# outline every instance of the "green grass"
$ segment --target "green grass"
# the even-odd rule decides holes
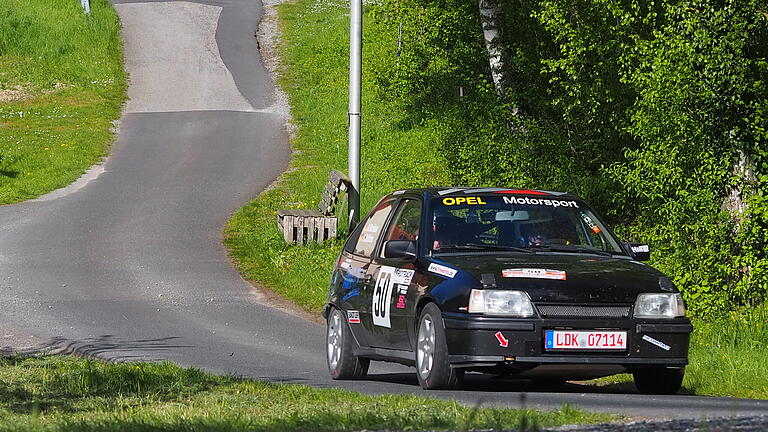
[[[733,312],[730,317],[708,322],[694,321],[695,330],[690,349],[691,364],[687,369],[684,385],[697,394],[768,399],[768,327],[768,307],[764,306],[755,309]]]
[[[0,431],[137,431],[152,430],[175,431],[227,431],[244,430],[295,431],[304,430],[323,431],[375,429],[448,429],[457,430],[498,428],[510,429],[525,425],[551,426],[565,424],[615,421],[615,416],[588,413],[566,406],[551,412],[506,409],[468,408],[454,402],[404,395],[370,396],[339,390],[319,389],[298,385],[276,384],[209,374],[195,369],[184,369],[168,363],[111,363],[71,357],[0,358]]]
[[[69,184],[106,154],[113,139],[112,121],[119,118],[122,104],[125,98],[126,81],[122,63],[122,44],[119,33],[120,24],[115,11],[106,0],[92,0],[90,16],[85,16],[77,0],[4,0],[0,5],[0,204],[14,203],[35,197]]]
[[[278,49],[284,63],[280,83],[291,98],[292,115],[299,128],[296,138],[292,143],[295,153],[288,173],[282,176],[277,187],[266,192],[236,213],[226,229],[226,243],[240,271],[246,278],[260,281],[309,310],[318,313],[324,301],[333,262],[339,250],[339,244],[305,247],[286,246],[275,225],[275,212],[279,209],[316,207],[331,169],[347,170],[348,18],[348,8],[327,5],[325,1],[300,0],[280,7],[279,13],[286,44]],[[379,100],[369,67],[363,66],[363,132],[361,150],[362,210],[365,214],[380,197],[400,188],[450,184],[448,165],[438,152],[434,125],[427,123],[413,124],[411,117],[397,107]],[[394,62],[394,47],[378,42],[389,39],[380,33],[385,31],[372,24],[366,26],[364,56],[369,59],[390,56]]]

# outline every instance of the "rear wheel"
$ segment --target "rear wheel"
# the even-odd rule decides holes
[[[463,370],[453,368],[449,363],[446,337],[439,308],[434,303],[429,303],[422,310],[419,321],[416,345],[416,363],[418,380],[423,389],[455,388],[459,386],[464,374]]]
[[[370,361],[367,359],[358,358],[354,353],[354,340],[349,326],[343,314],[340,310],[333,308],[328,316],[327,325],[327,361],[329,371],[333,379],[355,379],[364,377],[367,373]]]
[[[650,367],[638,370],[633,372],[634,382],[639,392],[645,394],[660,394],[665,395],[676,394],[681,387],[684,376],[685,368]]]

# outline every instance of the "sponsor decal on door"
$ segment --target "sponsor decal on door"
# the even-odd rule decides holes
[[[382,266],[379,271],[374,289],[372,300],[372,309],[373,324],[382,327],[391,328],[390,312],[392,301],[392,295],[395,285],[409,285],[414,274],[413,270],[400,269],[388,266]]]

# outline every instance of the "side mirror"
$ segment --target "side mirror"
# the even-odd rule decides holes
[[[392,240],[386,242],[384,248],[384,258],[389,259],[407,262],[415,261],[417,257],[417,250],[416,241],[406,240]]]
[[[648,244],[640,243],[624,243],[625,248],[627,252],[629,252],[630,256],[637,261],[648,261],[650,258],[650,248]]]

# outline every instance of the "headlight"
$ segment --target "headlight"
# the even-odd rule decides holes
[[[522,317],[530,317],[535,315],[533,306],[528,295],[521,291],[497,290],[484,290],[472,289],[468,307],[468,313],[481,313],[487,315],[492,315]]]
[[[673,294],[669,293],[647,293],[638,295],[635,305],[634,312],[634,316],[638,318],[670,318],[681,317],[685,315],[685,309],[681,295],[678,293]]]

